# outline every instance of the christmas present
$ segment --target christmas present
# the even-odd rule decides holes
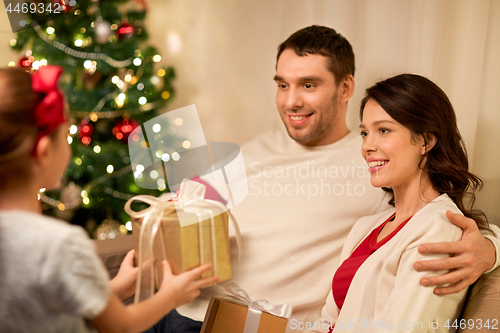
[[[290,317],[292,312],[292,306],[287,304],[275,305],[263,300],[252,301],[246,292],[234,283],[230,282],[224,287],[228,293],[227,295],[211,298],[204,320],[201,333],[224,333],[228,332],[237,333],[281,333],[285,332]]]
[[[226,206],[216,201],[204,199],[205,186],[196,182],[185,180],[181,184],[176,197],[169,193],[158,197],[142,195],[136,196],[127,201],[124,209],[132,218],[132,231],[136,256],[136,263],[139,268],[139,272],[135,297],[137,301],[150,297],[159,286],[163,277],[162,260],[167,259],[173,271],[176,275],[206,263],[212,263],[213,269],[204,273],[202,277],[219,276],[220,282],[232,279],[228,231],[228,211]],[[131,204],[134,200],[149,204],[149,207],[138,212],[131,210]],[[236,224],[234,229],[238,231]]]

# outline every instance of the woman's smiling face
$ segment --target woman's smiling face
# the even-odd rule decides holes
[[[375,101],[371,99],[366,104],[363,111],[363,118],[360,127],[361,134],[363,138],[363,142],[361,152],[368,165],[371,184],[375,187],[399,187],[407,185],[416,180],[420,179],[422,171],[420,168],[422,157],[425,152],[425,143],[421,135],[420,136],[412,135],[409,129],[405,127],[396,121]]]

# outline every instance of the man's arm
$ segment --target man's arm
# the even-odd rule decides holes
[[[419,261],[414,264],[414,268],[418,271],[451,270],[447,274],[430,277],[425,277],[420,280],[421,285],[428,286],[449,285],[446,287],[436,287],[433,292],[437,295],[447,295],[459,292],[475,282],[482,274],[499,266],[497,253],[500,249],[500,233],[498,227],[494,226],[493,228],[496,233],[496,237],[485,238],[478,228],[474,220],[459,214],[454,214],[448,211],[447,216],[450,221],[463,229],[462,239],[456,242],[436,243],[432,243],[421,245],[418,249],[420,253],[425,254],[436,253],[453,254],[451,258],[425,261]]]

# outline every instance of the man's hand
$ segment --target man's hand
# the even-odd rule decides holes
[[[127,254],[121,264],[119,270],[117,274],[110,282],[111,289],[115,292],[122,301],[134,295],[138,272],[138,268],[134,266],[134,250],[130,250]]]
[[[414,267],[417,271],[450,270],[449,273],[442,275],[422,278],[420,282],[422,286],[450,285],[446,287],[438,287],[433,290],[436,295],[446,295],[460,292],[467,287],[472,284],[486,271],[492,268],[496,260],[496,252],[493,243],[489,240],[483,237],[476,224],[475,221],[460,214],[455,214],[447,210],[446,216],[453,223],[463,229],[463,234],[461,240],[456,242],[451,242],[433,243],[421,245],[418,249],[420,253],[425,254],[436,253],[447,254],[451,254],[452,257],[444,259],[421,261],[415,263]]]

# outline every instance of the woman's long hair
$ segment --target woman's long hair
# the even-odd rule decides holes
[[[474,219],[480,229],[489,229],[486,215],[480,211],[472,209],[475,201],[475,191],[482,188],[482,180],[470,172],[466,148],[457,126],[456,116],[453,108],[447,96],[436,84],[424,77],[412,74],[402,74],[377,83],[366,90],[366,95],[362,101],[360,109],[360,116],[362,120],[364,108],[368,100],[374,100],[395,120],[410,130],[412,136],[421,135],[426,141],[426,134],[432,134],[436,139],[436,143],[421,159],[426,161],[422,168],[424,174],[428,176],[434,189],[441,194],[446,193],[453,201],[465,216]],[[394,198],[390,201],[394,205]],[[391,189],[384,189],[391,192]]]

